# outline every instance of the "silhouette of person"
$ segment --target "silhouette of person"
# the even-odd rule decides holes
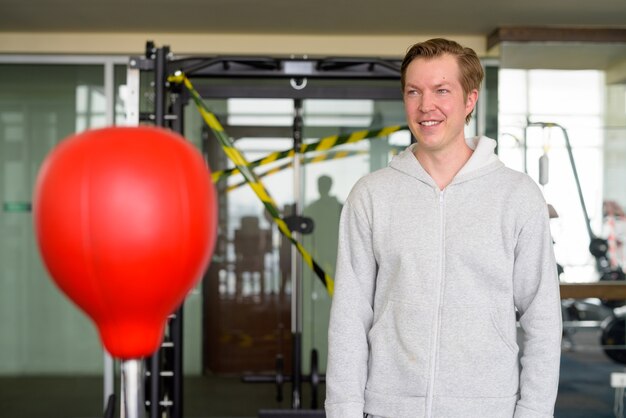
[[[338,228],[342,205],[336,197],[329,194],[332,187],[332,178],[327,175],[322,175],[317,179],[319,198],[304,209],[304,216],[311,217],[314,221],[315,228],[311,236],[313,254],[314,258],[327,273],[333,276],[334,272],[334,267],[337,251]]]
[[[306,207],[303,212],[304,216],[312,218],[314,222],[314,229],[312,234],[302,236],[305,248],[309,249],[313,257],[326,273],[334,278],[337,249],[339,222],[342,206],[338,199],[330,194],[332,186],[332,178],[326,175],[321,175],[317,181],[319,198]],[[303,308],[304,315],[303,338],[303,347],[319,350],[318,370],[323,372],[326,367],[327,347],[326,340],[330,307],[330,298],[317,276],[310,269],[306,268],[303,271],[303,285],[304,289]],[[304,362],[304,369],[307,370],[309,357],[305,355]]]

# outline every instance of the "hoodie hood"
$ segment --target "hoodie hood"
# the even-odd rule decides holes
[[[485,136],[466,138],[466,143],[473,151],[472,155],[456,175],[450,184],[460,183],[483,175],[504,166],[495,153],[496,141]],[[392,168],[402,172],[434,187],[438,187],[434,181],[421,165],[414,154],[415,147],[419,144],[412,144],[393,158],[389,165]]]

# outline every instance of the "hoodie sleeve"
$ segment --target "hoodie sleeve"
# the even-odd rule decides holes
[[[372,325],[374,288],[377,266],[372,246],[372,234],[370,224],[362,210],[353,203],[354,199],[348,199],[343,209],[340,224],[335,289],[332,302],[328,335],[328,361],[326,379],[326,394],[325,409],[327,418],[362,418],[364,410],[364,394],[367,377],[368,353],[367,334]]]
[[[516,406],[514,418],[552,418],[558,389],[561,346],[562,322],[560,304],[559,285],[547,210],[547,206],[544,202],[541,208],[535,211],[525,223],[520,231],[515,250],[515,261],[513,278],[515,304],[520,314],[520,323],[523,333],[520,382],[520,398]]]

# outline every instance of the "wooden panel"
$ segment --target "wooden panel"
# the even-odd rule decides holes
[[[560,284],[561,299],[566,299],[599,298],[607,300],[626,300],[626,282],[600,282],[596,283],[578,283]]]
[[[267,288],[266,273],[271,270],[266,264],[266,255],[273,251],[271,229],[259,228],[259,219],[253,216],[241,217],[241,227],[235,231],[235,237],[231,241],[235,255],[235,260],[231,262],[219,262],[227,259],[226,253],[218,250],[208,270],[203,288],[204,296],[204,370],[206,374],[214,373],[228,375],[241,374],[245,372],[258,373],[272,372],[276,370],[276,356],[281,355],[284,360],[284,371],[288,374],[291,370],[292,348],[291,325],[291,294],[286,290],[290,272],[281,265],[280,289]],[[287,251],[287,257],[281,256],[280,261],[291,261],[291,252]],[[291,247],[289,242],[282,240],[288,251]]]
[[[568,28],[546,27],[500,27],[490,34],[487,41],[487,48],[488,50],[502,42],[581,42],[606,43],[622,43],[626,42],[626,29],[616,28]]]

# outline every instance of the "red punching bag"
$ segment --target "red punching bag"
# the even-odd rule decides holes
[[[216,234],[216,212],[215,193],[207,167],[197,150],[177,134],[160,128],[146,127],[115,127],[84,132],[62,141],[48,156],[41,167],[35,187],[33,209],[35,232],[45,265],[57,285],[71,299],[96,323],[104,346],[113,356],[123,359],[138,358],[151,355],[160,345],[166,319],[182,302],[187,294],[201,277],[212,253]]]

